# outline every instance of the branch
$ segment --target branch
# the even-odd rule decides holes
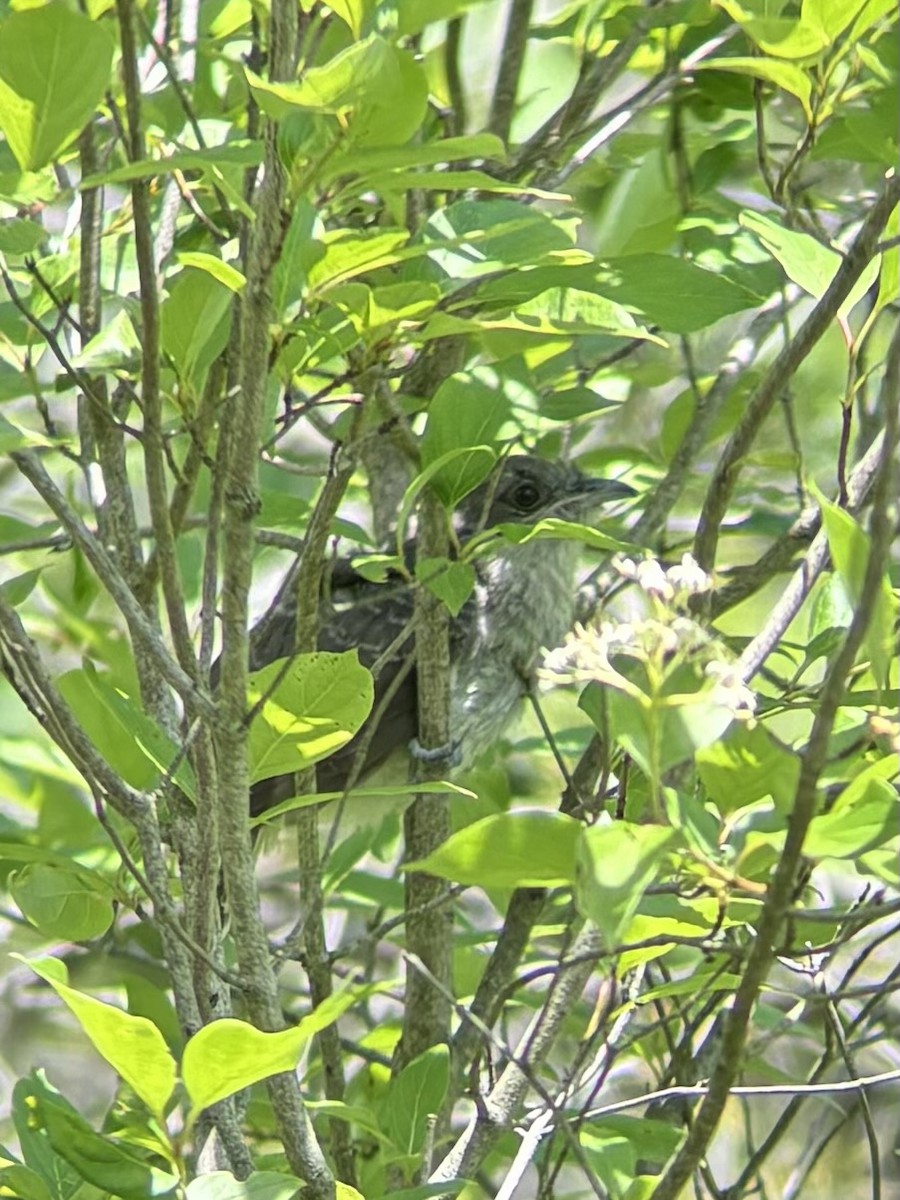
[[[571,954],[576,962],[563,965],[554,980],[544,1005],[517,1046],[514,1059],[508,1064],[468,1125],[431,1176],[429,1182],[438,1183],[459,1177],[472,1178],[485,1158],[510,1128],[521,1106],[530,1080],[519,1062],[528,1063],[529,1073],[537,1074],[592,973],[596,954],[601,950],[600,935],[592,926],[585,926],[573,944]]]
[[[245,258],[246,285],[240,308],[238,385],[223,426],[222,483],[224,494],[222,602],[222,641],[218,720],[215,727],[220,803],[220,853],[229,891],[229,905],[238,960],[248,985],[246,1000],[250,1018],[259,1029],[273,1031],[284,1027],[278,989],[260,909],[249,830],[249,732],[246,714],[248,671],[248,598],[251,584],[254,540],[253,521],[259,509],[258,468],[270,350],[269,329],[272,318],[271,277],[280,255],[286,223],[284,170],[278,152],[276,127],[271,122],[266,125],[264,175],[254,202],[255,218]],[[273,1076],[266,1084],[291,1170],[307,1180],[312,1200],[334,1200],[334,1179],[313,1128],[294,1073]],[[291,80],[295,69],[297,6],[290,0],[275,0],[271,7],[269,51],[270,80]]]
[[[881,195],[871,209],[827,290],[791,341],[785,345],[750,398],[739,422],[714,469],[699,521],[694,546],[694,557],[703,569],[711,570],[714,565],[720,529],[743,461],[782,389],[828,329],[862,272],[874,256],[877,243],[888,218],[900,199],[900,176],[887,181]]]
[[[819,698],[819,707],[805,752],[801,758],[800,773],[784,846],[756,925],[755,939],[724,1025],[718,1057],[710,1079],[709,1088],[682,1147],[670,1161],[654,1193],[654,1200],[676,1200],[706,1153],[740,1069],[744,1045],[754,1005],[775,955],[779,930],[790,905],[807,830],[816,810],[818,781],[826,762],[831,731],[846,688],[846,682],[870,623],[892,535],[888,512],[898,431],[898,398],[895,392],[886,415],[884,448],[875,484],[869,555],[859,604],[841,646],[827,670]],[[867,221],[869,232],[878,223]],[[900,196],[900,180],[894,190]]]
[[[763,308],[753,320],[748,330],[733,344],[709,389],[697,397],[692,418],[673,457],[666,475],[654,488],[648,497],[642,513],[631,532],[631,539],[638,545],[651,545],[659,535],[686,482],[689,478],[694,460],[708,439],[714,423],[737,380],[754,362],[764,342],[783,318],[782,303],[776,299]]]
[[[88,493],[104,543],[115,547],[125,578],[133,588],[137,587],[142,570],[141,551],[133,498],[127,471],[123,431],[112,415],[105,379],[91,380],[91,391],[79,398],[78,421],[81,457]],[[82,333],[82,348],[102,328],[102,305],[100,293],[100,252],[103,212],[103,191],[99,188],[83,189],[80,228],[79,311]],[[84,178],[99,171],[93,123],[88,123],[79,140],[81,174]],[[89,463],[99,462],[104,486],[98,489]]]
[[[208,719],[214,715],[215,708],[207,692],[199,687],[171,657],[163,642],[159,631],[154,625],[123,578],[115,562],[102,544],[88,529],[49,476],[34,450],[14,451],[11,458],[56,516],[91,564],[99,579],[119,608],[128,626],[130,635],[138,650],[144,651],[162,676],[178,693],[189,710]]]
[[[462,25],[462,19],[457,17],[448,21],[444,51],[444,66],[451,106],[450,126],[449,133],[453,135],[461,135],[465,133],[467,122],[467,105],[460,68],[460,56]]]
[[[545,905],[549,888],[518,888],[510,899],[503,925],[469,1008],[469,1012],[484,1026],[491,1028],[499,1017],[534,927]],[[596,736],[591,741],[573,773],[571,784],[563,795],[560,811],[572,814],[581,803],[581,797],[594,786],[602,767],[605,755],[600,739]],[[454,1085],[450,1090],[450,1101],[455,1099],[463,1079],[482,1040],[479,1024],[473,1021],[462,1022],[453,1039],[451,1057]]]
[[[419,586],[414,593],[416,672],[418,700],[418,740],[423,750],[449,748],[450,738],[449,710],[450,703],[449,611],[429,589]],[[449,890],[448,881],[410,870],[405,877],[407,951],[421,961],[443,988],[452,990],[453,910],[439,903]],[[394,1068],[398,1070],[427,1049],[448,1039],[451,1008],[445,993],[420,972],[407,970],[403,1026]],[[404,815],[405,855],[410,860],[425,858],[447,839],[452,831],[449,803],[445,796],[417,796]],[[417,561],[447,556],[449,546],[446,514],[440,501],[429,488],[423,497],[416,542]],[[444,761],[418,762],[416,776],[421,781],[441,778],[445,770]]]
[[[568,100],[525,142],[515,160],[499,177],[510,180],[519,180],[534,172],[534,178],[538,183],[554,174],[554,163],[541,161],[549,149],[553,148],[554,158],[562,140],[580,136],[580,131],[594,109],[602,92],[609,89],[614,81],[625,71],[635,51],[644,43],[647,33],[644,21],[639,18],[628,35],[604,58],[596,57],[583,63],[579,78]],[[658,5],[662,0],[650,0],[648,7]]]
[[[144,420],[142,441],[149,505],[169,625],[178,661],[187,673],[196,678],[196,659],[189,630],[172,526],[169,511],[163,433],[162,395],[160,389],[160,309],[153,241],[148,179],[135,179],[131,185],[135,249],[139,278],[142,322],[141,337],[141,395]],[[141,90],[138,72],[133,0],[117,0],[122,53],[121,57],[128,128],[127,152],[130,162],[140,162],[146,154],[141,123]]]
[[[739,669],[742,680],[748,684],[775,648],[802,606],[816,581],[830,562],[828,538],[821,528],[814,538],[801,564],[780,596],[760,632],[745,648],[739,660]],[[848,495],[851,512],[858,510],[873,484],[884,452],[884,434],[880,434],[855,469],[848,483]],[[897,389],[897,372],[900,368],[900,330],[895,335],[888,357],[885,381],[895,393]]]
[[[512,0],[503,41],[498,53],[499,65],[487,128],[505,142],[509,140],[510,131],[521,73],[527,46],[528,35],[534,0]]]
[[[307,527],[303,550],[299,560],[293,592],[296,608],[294,654],[312,653],[317,645],[322,581],[328,540],[332,522],[355,469],[355,442],[363,417],[363,405],[355,410],[346,447],[336,446],[327,477]],[[296,822],[297,861],[302,913],[301,918],[305,967],[308,975],[312,1002],[317,1007],[332,994],[332,977],[324,924],[324,903],[317,809],[313,807],[298,812]],[[345,1083],[341,1042],[336,1025],[332,1023],[317,1034],[327,1100],[338,1101],[344,1100]],[[342,1182],[352,1186],[355,1182],[355,1164],[349,1124],[343,1121],[332,1121],[329,1128],[335,1165]],[[298,795],[308,791],[315,778],[315,769],[298,772],[295,783]]]

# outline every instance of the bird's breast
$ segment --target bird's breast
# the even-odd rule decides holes
[[[459,743],[463,761],[468,766],[503,735],[524,693],[542,651],[559,645],[571,626],[574,606],[574,575],[578,550],[570,543],[539,542],[516,548],[482,565],[469,613],[465,615],[465,632],[458,653],[453,656],[450,722],[452,738]]]

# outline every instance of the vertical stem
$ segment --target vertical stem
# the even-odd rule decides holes
[[[331,523],[354,471],[355,463],[355,440],[362,423],[361,405],[357,410],[346,447],[337,448],[329,476],[323,488],[306,532],[298,573],[296,594],[297,610],[294,650],[296,654],[314,652],[317,642],[322,574]],[[297,814],[297,860],[301,899],[304,959],[313,1005],[318,1006],[332,994],[332,977],[325,934],[321,860],[317,810],[311,807]],[[337,1027],[333,1023],[316,1036],[322,1063],[325,1093],[328,1100],[343,1101],[345,1086],[342,1048]],[[355,1160],[348,1122],[335,1120],[330,1123],[329,1139],[337,1173],[342,1183],[355,1185]],[[314,769],[298,774],[296,782],[298,793],[309,790],[314,780]]]
[[[499,56],[499,66],[488,125],[489,130],[506,142],[509,138],[520,77],[524,60],[533,5],[533,0],[512,0],[501,50]]]
[[[216,736],[220,787],[220,850],[229,892],[229,906],[240,968],[248,983],[246,1002],[253,1023],[263,1030],[277,1030],[284,1027],[275,974],[260,913],[249,829],[249,754],[246,709],[248,662],[248,605],[254,546],[253,523],[259,509],[258,464],[269,362],[269,328],[272,317],[271,277],[279,256],[286,224],[284,173],[277,150],[275,126],[266,124],[264,176],[254,203],[255,216],[246,261],[247,285],[242,299],[238,341],[237,387],[226,416],[224,457],[223,581],[221,601],[223,640],[220,682],[220,718]],[[287,1073],[272,1077],[266,1084],[288,1160],[294,1172],[306,1179],[314,1200],[334,1200],[334,1179],[317,1140],[295,1076]],[[275,0],[271,7],[269,57],[271,81],[293,78],[297,12],[294,0]]]
[[[144,460],[149,503],[167,613],[178,661],[189,674],[195,674],[195,660],[187,618],[168,503],[160,378],[160,310],[153,242],[148,181],[135,179],[131,187],[136,257],[139,271],[142,326],[141,392],[144,418],[143,431]],[[128,123],[128,154],[132,162],[146,156],[141,121],[141,98],[132,0],[117,0],[122,50],[122,67]]]
[[[437,988],[424,973],[408,970],[403,1028],[395,1065],[397,1070],[430,1047],[448,1040],[451,1013],[453,926],[452,906],[441,902],[450,889],[446,881],[418,872],[407,872],[405,882],[407,950],[420,959],[439,984]],[[450,659],[449,654],[449,615],[445,606],[427,588],[419,588],[415,602],[419,740],[422,748],[441,748],[449,744]],[[404,824],[407,858],[424,858],[451,835],[449,801],[439,796],[419,796],[405,813]],[[436,495],[426,491],[421,512],[417,543],[418,559],[446,556],[448,545],[446,514]],[[441,763],[420,764],[419,779],[439,778],[442,772]]]

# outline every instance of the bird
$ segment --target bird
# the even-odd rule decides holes
[[[574,621],[578,541],[535,539],[518,544],[498,536],[484,555],[474,558],[474,591],[449,623],[450,691],[448,759],[455,771],[468,768],[502,736],[526,691],[542,652],[560,644]],[[396,571],[382,584],[363,577],[346,559],[336,560],[320,603],[318,649],[328,651],[356,650],[363,667],[378,666],[372,715],[378,727],[366,726],[342,748],[316,765],[318,791],[340,793],[398,757],[408,771],[410,751],[417,751],[417,705],[413,590],[409,576]],[[585,523],[605,504],[635,495],[633,488],[619,480],[590,477],[573,464],[521,453],[503,458],[489,477],[461,502],[451,519],[459,546],[480,531],[504,524],[533,525],[547,518]],[[269,610],[250,632],[250,669],[255,671],[295,652],[297,562],[286,575]],[[255,817],[295,794],[293,776],[278,776],[253,785],[250,811]],[[414,563],[414,544],[406,549]]]

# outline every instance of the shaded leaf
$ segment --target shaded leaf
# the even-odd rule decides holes
[[[404,1154],[413,1155],[420,1153],[425,1140],[429,1116],[438,1116],[442,1108],[449,1084],[449,1048],[445,1045],[435,1045],[408,1063],[391,1082],[385,1105],[386,1129],[395,1146]]]
[[[57,681],[58,688],[92,741],[106,760],[131,786],[144,790],[155,787],[162,774],[174,769],[173,778],[183,792],[192,800],[196,800],[196,784],[192,769],[177,747],[131,699],[107,682],[89,663],[81,669],[68,672]]]
[[[10,893],[26,919],[48,937],[70,941],[87,941],[103,935],[111,926],[114,915],[111,890],[100,876],[91,876],[85,869],[73,870],[63,866],[40,862],[30,864],[9,876],[8,885]]]
[[[677,841],[677,833],[672,829],[655,825],[637,825],[623,820],[582,829],[577,848],[575,895],[579,909],[597,925],[608,947],[615,946],[637,910],[645,891],[655,881],[663,867],[666,853]]]

